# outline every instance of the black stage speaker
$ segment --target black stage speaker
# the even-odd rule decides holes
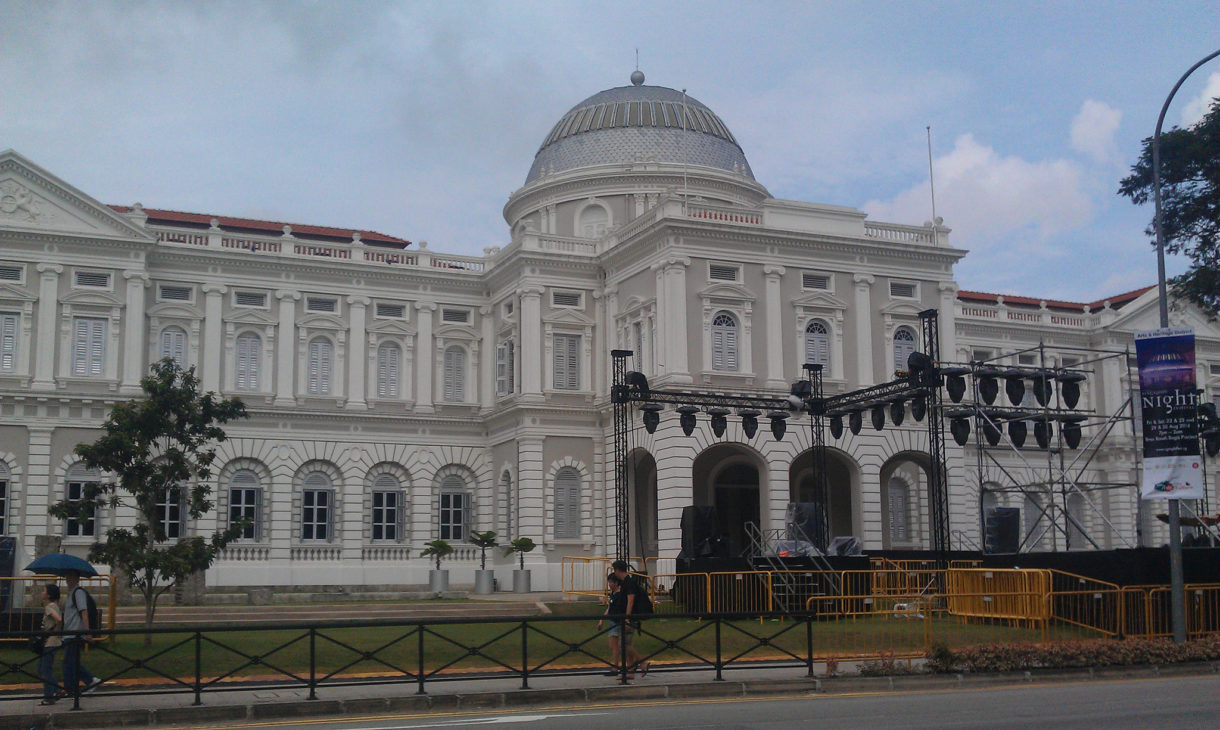
[[[717,509],[713,506],[691,506],[683,507],[681,522],[682,540],[682,551],[678,558],[689,559],[712,556],[718,553],[717,546],[719,541]]]
[[[987,510],[984,517],[984,524],[985,530],[984,541],[985,553],[1017,553],[1020,545],[1020,510],[1016,508],[1008,508],[1000,507]]]

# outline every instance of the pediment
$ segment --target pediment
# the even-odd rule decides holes
[[[1141,298],[1123,308],[1110,327],[1130,332],[1155,329],[1160,327],[1159,305],[1155,293],[1146,301]],[[1194,305],[1179,301],[1171,303],[1169,313],[1170,327],[1191,327],[1195,333],[1196,338],[1212,340],[1220,340],[1220,322],[1210,321],[1205,313],[1201,311]]]
[[[879,309],[882,314],[917,317],[923,309],[915,303],[904,301],[894,301]]]
[[[346,329],[347,327],[345,322],[337,316],[326,314],[308,314],[301,317],[297,322],[298,326],[304,328],[339,329]]]
[[[23,287],[5,283],[0,285],[0,300],[13,301],[36,301],[37,297],[29,293]]]
[[[367,331],[375,333],[390,335],[412,336],[416,334],[416,329],[409,324],[404,322],[391,320],[378,320],[367,327]]]
[[[150,317],[192,319],[199,319],[203,317],[203,312],[196,308],[177,303],[159,303],[148,308],[147,312]]]
[[[577,310],[564,309],[554,311],[542,318],[542,322],[553,324],[575,325],[582,326],[593,326],[594,320],[590,317]]]
[[[249,309],[236,312],[225,318],[225,322],[236,324],[263,325],[274,325],[278,324],[278,318],[265,311]]]
[[[112,293],[103,291],[83,290],[74,290],[60,297],[61,302],[67,304],[113,306],[121,306],[123,303],[119,297]]]
[[[445,337],[463,339],[479,339],[480,335],[474,328],[468,325],[452,324],[447,324],[439,327],[435,330],[435,336],[440,339]]]
[[[125,239],[153,242],[154,236],[105,205],[87,195],[11,150],[0,152],[0,227],[43,233]]]
[[[828,293],[822,292],[815,292],[793,300],[792,305],[797,308],[842,310],[846,309],[847,305],[844,301]]]
[[[748,301],[752,302],[757,299],[750,290],[742,286],[723,282],[719,282],[710,285],[700,290],[698,294],[701,298],[708,299],[724,299],[738,301]]]

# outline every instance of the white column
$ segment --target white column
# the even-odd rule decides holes
[[[783,389],[786,385],[784,370],[782,323],[783,317],[781,302],[781,285],[785,267],[768,265],[763,268],[765,280],[765,307],[766,327],[765,331],[767,360],[766,375],[766,388]]]
[[[62,265],[42,263],[37,265],[40,277],[37,324],[37,351],[35,359],[35,376],[32,386],[33,390],[53,390],[55,386],[54,374],[55,344],[55,330],[58,296],[58,279],[63,270]]]
[[[685,383],[693,382],[689,373],[688,352],[688,343],[689,339],[687,313],[686,267],[690,265],[690,258],[677,258],[669,260],[665,268],[668,317],[667,336],[671,381]],[[710,369],[710,364],[703,364]]]
[[[365,380],[366,366],[364,359],[367,355],[366,311],[371,299],[361,296],[347,297],[350,316],[350,338],[347,349],[348,357],[348,388],[346,408],[360,410],[367,409]]]
[[[521,401],[542,401],[542,356],[543,347],[541,325],[541,296],[544,290],[540,287],[530,286],[517,291],[520,297],[520,317],[521,339],[519,354],[521,358],[521,378],[522,384]]]
[[[224,357],[221,339],[223,324],[223,297],[227,290],[226,286],[218,284],[206,284],[201,288],[205,296],[204,339],[199,358],[202,389],[206,392],[219,392],[222,387],[222,375],[224,367]]]
[[[495,310],[494,306],[481,306],[479,310],[482,328],[481,336],[482,340],[480,352],[484,353],[480,360],[480,404],[482,409],[487,411],[493,408],[496,400],[496,368],[498,364],[498,352],[495,328],[495,317],[492,316]]]
[[[148,325],[145,321],[146,288],[149,282],[149,276],[141,271],[124,271],[123,276],[126,281],[126,309],[124,315],[124,344],[122,374],[120,393],[127,394],[135,394],[141,391],[140,382],[144,368],[145,340]]]
[[[414,307],[417,311],[416,366],[416,411],[424,413],[434,413],[433,398],[433,312],[437,309],[436,304],[429,302],[417,302]]]
[[[276,372],[276,390],[275,405],[291,406],[295,404],[295,392],[294,369],[296,358],[296,328],[295,323],[296,303],[300,298],[300,294],[292,291],[281,290],[276,292],[276,296],[279,301],[279,321],[277,337]]]
[[[956,355],[956,296],[958,288],[955,282],[941,282],[938,287],[941,296],[939,321],[940,341],[940,351],[942,360],[950,360]]]
[[[870,289],[875,280],[873,276],[865,274],[857,274],[853,276],[855,298],[854,305],[854,313],[856,321],[855,334],[857,341],[857,386],[862,387],[874,384],[875,379],[873,359],[872,312]]]
[[[667,316],[668,308],[666,296],[665,277],[663,266],[654,266],[656,291],[654,316],[656,323],[656,340],[653,351],[655,359],[653,365],[655,374],[659,376],[668,373],[670,364],[668,348],[667,327]]]

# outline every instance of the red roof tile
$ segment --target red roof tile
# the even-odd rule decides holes
[[[1076,302],[1060,300],[1044,300],[1036,298],[1013,295],[1003,295],[994,293],[960,290],[957,295],[960,300],[995,304],[1002,295],[1005,305],[1040,307],[1043,300],[1047,308],[1071,311],[1082,312],[1087,305],[1091,312],[1103,308],[1105,302],[1109,301],[1112,309],[1118,309],[1155,287],[1148,286],[1092,302]]]
[[[210,226],[211,220],[216,218],[221,229],[252,231],[250,232],[281,234],[285,225],[290,225],[293,236],[319,238],[337,241],[351,241],[353,233],[359,233],[363,242],[368,243],[390,244],[404,248],[410,245],[410,241],[367,230],[341,228],[233,217],[146,208],[143,210],[152,224],[188,224],[194,226]],[[128,206],[110,205],[112,209],[120,213],[127,213],[132,209]]]

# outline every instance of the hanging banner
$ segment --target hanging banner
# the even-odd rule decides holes
[[[1199,444],[1194,335],[1191,328],[1164,328],[1134,333],[1138,366],[1142,420],[1144,465],[1141,493],[1142,499],[1201,499],[1204,495]]]

